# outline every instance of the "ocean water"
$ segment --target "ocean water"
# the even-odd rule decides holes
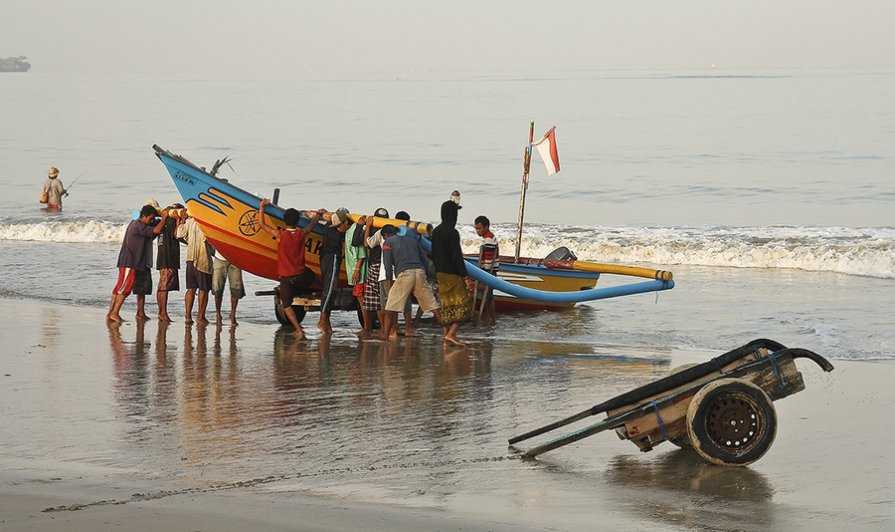
[[[8,317],[0,323],[4,436],[0,460],[5,475],[56,487],[69,504],[89,503],[79,483],[108,487],[97,506],[215,491],[291,494],[418,508],[545,529],[589,530],[594,523],[622,519],[630,530],[890,530],[890,461],[873,438],[855,438],[870,419],[884,418],[892,403],[887,370],[895,356],[895,185],[895,71],[725,71],[694,72],[420,73],[382,74],[311,73],[276,77],[73,74],[0,75],[0,298]],[[233,161],[221,174],[245,189],[268,195],[279,186],[283,205],[371,212],[380,205],[437,223],[439,206],[455,188],[462,191],[461,238],[467,251],[478,246],[471,224],[476,215],[488,214],[505,253],[514,249],[522,157],[532,116],[538,133],[555,124],[563,172],[549,178],[534,158],[521,254],[538,258],[563,245],[582,259],[672,270],[675,289],[583,304],[566,311],[499,315],[496,328],[464,326],[459,332],[467,348],[444,347],[434,324],[421,324],[422,337],[383,343],[358,341],[355,315],[334,312],[332,338],[320,337],[312,325],[304,342],[278,329],[270,298],[251,295],[274,282],[247,275],[248,296],[239,304],[240,327],[185,326],[180,296],[168,302],[174,322],[103,324],[121,238],[132,211],[151,196],[164,205],[181,199],[150,146],[159,144],[203,166],[228,155]],[[801,363],[808,389],[778,406],[781,422],[777,442],[765,458],[746,468],[715,468],[667,443],[648,455],[612,435],[596,435],[527,463],[506,449],[506,439],[663,376],[676,364],[703,360],[760,336],[832,358],[838,370],[828,374]],[[52,164],[72,189],[61,215],[44,215],[36,201],[47,169]],[[600,286],[633,281],[606,275]],[[842,360],[887,360],[877,364],[846,363]],[[133,296],[121,313],[133,316]]]
[[[585,304],[563,314],[507,315],[493,331],[469,330],[471,337],[555,339],[557,331],[576,324],[565,340],[649,351],[675,347],[724,351],[760,335],[836,358],[895,358],[895,225],[893,221],[895,160],[895,71],[719,71],[682,72],[314,73],[261,77],[220,75],[212,78],[184,78],[171,75],[39,74],[0,77],[0,270],[0,296],[100,307],[106,306],[120,239],[131,212],[151,196],[165,205],[181,199],[150,146],[155,143],[205,166],[226,155],[233,161],[221,173],[242,187],[268,196],[279,186],[282,204],[308,208],[345,206],[361,214],[381,206],[410,212],[415,219],[438,222],[438,208],[454,188],[462,191],[462,242],[469,251],[477,246],[471,223],[478,213],[491,217],[505,253],[513,251],[523,157],[530,118],[536,118],[536,135],[556,124],[562,173],[548,178],[536,155],[527,200],[522,254],[542,257],[561,244],[577,252],[579,259],[672,269],[677,285],[675,290]],[[42,214],[36,200],[48,166],[58,166],[66,186],[76,179],[61,215]],[[242,320],[275,326],[269,299],[249,296],[240,306]],[[248,291],[270,289],[272,282],[248,276]],[[347,330],[356,325],[352,316],[340,316],[335,324]],[[603,285],[629,281],[604,275]],[[179,315],[179,298],[172,298],[173,315]],[[132,297],[123,312],[133,312]]]

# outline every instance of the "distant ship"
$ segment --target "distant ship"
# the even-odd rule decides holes
[[[0,72],[29,72],[31,65],[25,56],[0,58]]]

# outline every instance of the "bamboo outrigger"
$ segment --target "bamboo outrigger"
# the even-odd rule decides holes
[[[522,452],[523,458],[531,458],[605,430],[614,429],[621,439],[629,439],[643,451],[649,451],[664,440],[682,447],[691,447],[705,460],[719,465],[742,466],[753,462],[765,454],[773,442],[776,432],[776,415],[772,401],[797,393],[806,387],[795,365],[795,358],[808,358],[827,372],[834,370],[832,364],[824,358],[806,349],[788,348],[772,340],[758,339],[704,363],[689,367],[682,367],[668,376],[615,397],[569,417],[509,439],[511,445],[600,413],[606,413],[605,419]]]

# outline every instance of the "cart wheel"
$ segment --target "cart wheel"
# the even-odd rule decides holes
[[[278,322],[282,325],[291,327],[291,323],[285,313],[279,297],[275,295],[275,315]],[[298,322],[301,323],[306,313],[306,309],[302,306],[292,305],[292,308],[296,316]]]
[[[691,400],[687,414],[687,433],[694,450],[706,461],[719,465],[742,466],[756,461],[767,452],[774,440],[776,433],[776,414],[771,400],[761,388],[745,380],[727,378],[714,381],[701,388]]]
[[[678,437],[668,438],[668,441],[680,448],[685,449],[689,449],[693,447],[686,432],[685,432]],[[696,363],[690,363],[677,366],[670,370],[669,376],[673,375],[697,365]]]

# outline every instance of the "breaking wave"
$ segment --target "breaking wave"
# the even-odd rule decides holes
[[[544,257],[556,248],[564,246],[575,252],[580,260],[636,265],[649,264],[663,269],[676,265],[747,268],[781,268],[828,272],[889,279],[895,278],[895,228],[799,227],[636,227],[584,226],[532,224],[525,227],[521,250],[523,256]],[[76,220],[32,220],[12,222],[0,221],[0,240],[75,243],[120,243],[128,222],[91,219]],[[503,223],[492,226],[500,241],[502,254],[511,255],[515,252],[515,225]],[[477,249],[479,240],[470,226],[460,227],[462,245],[466,251]]]
[[[53,220],[32,222],[20,222],[12,223],[0,222],[0,240],[50,242],[75,243],[120,243],[128,223],[88,219],[77,221],[57,221]]]
[[[628,264],[647,263],[661,268],[676,265],[748,268],[782,268],[829,272],[888,279],[895,278],[895,228],[792,227],[604,227],[526,225],[521,250],[522,256],[543,257],[558,247],[564,246],[575,252],[580,260]],[[502,254],[514,254],[516,226],[499,224],[494,227],[500,242]],[[464,228],[461,232],[464,249],[477,246],[478,240],[473,231]]]

